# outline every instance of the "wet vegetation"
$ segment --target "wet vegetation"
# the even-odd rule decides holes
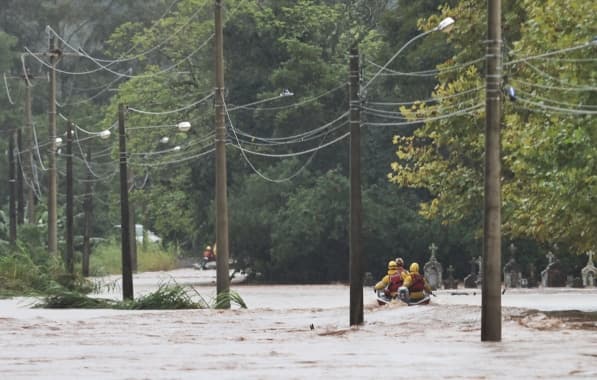
[[[100,293],[109,289],[115,284],[102,284],[81,276],[80,262],[76,263],[75,275],[68,273],[61,257],[48,255],[43,244],[44,229],[28,225],[22,227],[23,236],[28,236],[26,241],[19,240],[14,246],[0,245],[0,298],[18,296],[40,297],[41,301],[35,306],[43,308],[102,308],[148,310],[169,309],[200,309],[219,308],[226,304],[234,304],[246,309],[246,304],[240,295],[235,292],[223,293],[212,299],[206,299],[191,286],[183,286],[172,281],[161,285],[157,290],[133,300],[120,301],[111,299],[91,297],[89,293]],[[178,257],[174,249],[165,249],[155,243],[144,246],[140,244],[138,248],[138,271],[153,271],[174,269],[177,265]],[[116,274],[121,271],[121,252],[117,241],[107,241],[97,246],[91,258],[94,275]]]
[[[5,297],[21,295],[29,295],[34,296],[47,294],[56,288],[75,290],[82,293],[86,293],[92,290],[92,284],[79,275],[72,275],[66,272],[62,259],[58,257],[48,255],[42,243],[42,231],[34,226],[24,225],[21,230],[26,239],[17,241],[14,247],[0,246],[0,297]]]
[[[67,290],[63,288],[54,289],[51,294],[46,296],[36,307],[41,308],[56,308],[60,309],[73,308],[86,308],[90,309],[107,308],[115,309],[148,310],[200,309],[221,308],[225,303],[230,304],[235,304],[242,308],[248,308],[240,295],[234,291],[220,294],[212,300],[207,300],[192,287],[188,286],[184,286],[174,283],[167,283],[159,286],[157,290],[134,300],[126,300],[122,301],[102,298],[95,298],[76,291]]]

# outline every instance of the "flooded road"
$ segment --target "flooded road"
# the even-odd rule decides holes
[[[502,298],[503,309],[502,343],[480,343],[480,292],[467,289],[456,293],[442,289],[429,305],[410,307],[398,305],[377,307],[370,287],[365,289],[365,324],[357,328],[349,328],[349,287],[344,285],[280,286],[259,286],[237,285],[232,287],[245,301],[250,309],[159,311],[29,309],[32,299],[0,299],[0,379],[278,379],[282,377],[289,379],[368,379],[393,374],[397,378],[424,378],[487,379],[537,378],[548,379],[597,378],[597,325],[595,321],[576,321],[554,314],[553,310],[579,309],[588,315],[597,309],[597,291],[584,289],[555,289],[509,290]],[[143,274],[145,281],[136,282],[134,294],[139,295],[154,288],[167,277],[175,277],[179,283],[193,283],[194,272],[183,270],[162,274]],[[196,288],[204,297],[214,296],[215,287],[204,286]]]

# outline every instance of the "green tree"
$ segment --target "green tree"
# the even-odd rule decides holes
[[[503,14],[505,47],[510,53],[505,64],[508,82],[519,91],[518,101],[504,106],[503,151],[503,173],[504,231],[512,237],[528,237],[549,244],[557,242],[571,245],[579,252],[595,245],[594,223],[595,205],[592,201],[595,185],[595,165],[585,165],[595,160],[595,122],[582,105],[595,103],[594,92],[581,90],[595,83],[595,73],[586,62],[592,52],[589,44],[570,52],[565,49],[590,41],[592,22],[588,16],[595,8],[590,2],[578,1],[566,5],[556,2],[527,1],[506,6]],[[415,120],[453,114],[453,117],[427,122],[410,137],[396,137],[398,159],[393,165],[391,180],[404,186],[427,189],[433,198],[421,205],[423,215],[440,217],[444,221],[459,221],[480,209],[482,196],[483,144],[483,78],[481,69],[472,63],[462,70],[446,70],[451,66],[473,61],[480,56],[481,41],[470,40],[482,34],[483,4],[462,0],[457,6],[442,8],[442,16],[452,16],[460,21],[450,39],[459,53],[440,68],[445,70],[439,76],[441,83],[433,93],[438,103],[431,105],[421,104],[402,111],[409,119]],[[562,49],[562,54],[536,60],[524,58]],[[430,18],[425,25],[434,25]]]

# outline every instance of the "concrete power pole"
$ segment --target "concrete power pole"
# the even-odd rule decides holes
[[[59,50],[55,48],[55,38],[52,36],[49,41],[49,50],[50,64],[51,68],[49,74],[50,79],[49,92],[49,131],[48,136],[49,140],[48,155],[48,252],[52,255],[57,255],[57,185],[56,162],[56,70],[55,72],[56,64],[60,54]]]
[[[126,139],[125,128],[125,106],[119,103],[118,114],[119,138],[120,185],[121,211],[121,235],[122,257],[122,275],[123,279],[122,283],[123,295],[123,299],[133,299],[132,259],[131,258],[129,222],[128,187]]]
[[[481,337],[481,341],[501,341],[501,190],[500,179],[501,173],[500,150],[501,94],[501,0],[488,0],[488,33],[486,87],[485,170],[484,193],[484,226],[483,249],[483,267]]]
[[[227,191],[226,144],[225,109],[224,108],[224,70],[222,14],[223,0],[215,0],[215,83],[215,131],[216,167],[216,186],[215,190],[216,206],[216,238],[217,254],[216,258],[217,272],[217,295],[228,293],[230,289],[229,268],[229,249]],[[230,302],[225,302],[220,306],[223,308],[230,308]]]
[[[362,213],[361,190],[361,147],[360,126],[361,128],[359,89],[360,84],[359,53],[357,46],[350,48],[349,59],[349,96],[350,118],[350,231],[350,325],[361,325],[363,321],[363,281],[362,258]]]

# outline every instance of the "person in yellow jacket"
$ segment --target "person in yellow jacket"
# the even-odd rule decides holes
[[[409,302],[416,302],[421,300],[426,297],[426,293],[431,294],[432,290],[430,286],[427,282],[423,275],[419,274],[419,264],[415,262],[412,262],[409,268],[409,273],[404,280],[403,286],[408,290],[408,296]]]
[[[374,287],[374,291],[384,290],[384,293],[387,297],[394,298],[396,297],[398,290],[403,284],[405,277],[407,274],[403,267],[393,260],[388,262],[388,269],[387,273]]]

